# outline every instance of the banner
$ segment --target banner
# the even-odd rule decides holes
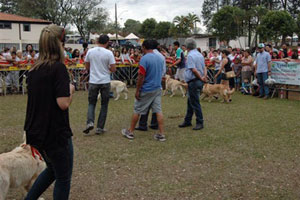
[[[278,84],[297,85],[300,85],[300,62],[288,62],[276,61],[272,61],[272,66],[271,70],[272,74],[271,76],[276,82]]]

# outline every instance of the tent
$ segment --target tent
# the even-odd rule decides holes
[[[107,34],[111,41],[112,40],[116,40],[116,34],[109,34],[111,33]],[[118,34],[118,40],[123,40],[126,39],[122,36]]]
[[[130,33],[129,35],[125,37],[125,39],[130,40],[137,40],[140,38],[135,35],[136,34]]]

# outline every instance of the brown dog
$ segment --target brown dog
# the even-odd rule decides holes
[[[223,102],[230,102],[231,100],[231,95],[234,93],[235,89],[230,90],[229,86],[221,84],[205,84],[203,88],[203,95],[202,93],[201,97],[202,100],[209,96],[209,100],[207,101],[211,102],[214,95],[218,95],[222,97],[223,99],[222,103]]]
[[[179,89],[180,89],[181,92],[183,97],[185,97],[186,92],[184,92],[184,88],[186,91],[187,85],[187,84],[177,80],[173,79],[168,75],[166,75],[165,78],[166,87],[163,94],[164,95],[166,94],[167,90],[171,90],[172,93],[170,97],[173,97],[175,95],[175,91]]]

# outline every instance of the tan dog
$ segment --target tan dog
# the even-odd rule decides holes
[[[112,80],[110,84],[111,84],[111,91],[114,91],[116,94],[116,98],[113,100],[118,100],[120,96],[121,93],[124,93],[125,99],[126,101],[128,98],[128,90],[126,85],[127,84],[121,81],[116,80]],[[98,98],[99,100],[101,96],[100,92],[98,95]]]
[[[225,102],[230,102],[231,100],[231,95],[234,93],[235,89],[230,90],[229,86],[221,84],[205,84],[203,88],[203,95],[202,93],[201,97],[202,100],[209,96],[209,102],[211,102],[214,95],[218,95],[222,97],[223,99],[223,101],[221,102],[227,101]]]
[[[185,97],[186,92],[184,92],[184,88],[186,91],[187,85],[187,84],[177,80],[173,79],[168,75],[165,76],[166,80],[165,79],[166,86],[165,90],[163,94],[164,95],[166,94],[167,90],[171,90],[172,93],[170,97],[173,97],[175,95],[175,91],[179,89],[180,89],[181,92],[183,97]]]
[[[45,168],[46,166],[45,162],[40,159],[40,155],[35,154],[35,159],[33,156],[32,151],[30,145],[22,144],[21,146],[16,148],[10,152],[0,154],[0,200],[5,200],[9,188],[16,188],[23,187],[23,194],[25,197],[25,191],[27,193],[38,176]],[[44,198],[39,198],[41,200]]]

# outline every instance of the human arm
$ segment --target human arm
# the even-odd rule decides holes
[[[56,66],[55,73],[54,88],[56,100],[58,107],[62,110],[67,110],[70,105],[71,105],[72,99],[72,95],[73,95],[75,91],[75,87],[74,86],[70,84],[70,80],[69,77],[68,72],[65,65],[63,64],[58,64],[60,65]]]
[[[226,58],[224,59],[223,60],[221,66],[218,72],[214,77],[215,78],[216,78],[221,74],[224,69],[224,66],[228,63],[228,59]]]
[[[138,73],[138,77],[137,81],[136,88],[135,98],[138,100],[140,100],[140,91],[144,82],[145,78],[145,75],[144,75],[140,73]]]
[[[71,83],[70,85],[70,96],[68,97],[59,97],[56,99],[57,103],[61,110],[67,110],[71,104],[72,100],[72,97],[75,92],[75,88]]]

